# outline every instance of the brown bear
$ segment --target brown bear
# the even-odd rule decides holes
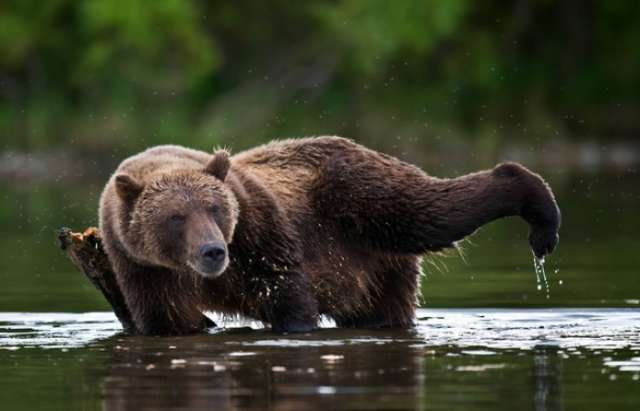
[[[122,162],[106,186],[100,199],[100,222],[106,250],[138,330],[145,334],[187,334],[205,329],[203,310],[245,316],[270,324],[275,332],[305,332],[315,328],[320,315],[328,315],[341,327],[411,326],[415,315],[422,254],[450,248],[488,222],[507,216],[520,216],[530,224],[530,245],[538,258],[552,252],[558,240],[560,213],[551,190],[540,176],[515,163],[500,164],[493,169],[451,179],[432,178],[418,168],[340,137],[320,137],[273,142],[231,157],[225,149],[212,154],[172,145],[151,148]]]

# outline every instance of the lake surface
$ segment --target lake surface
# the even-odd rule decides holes
[[[212,330],[209,334],[175,338],[124,337],[114,316],[109,311],[77,314],[43,313],[0,313],[0,403],[3,409],[89,410],[190,409],[241,410],[417,410],[430,409],[455,410],[533,410],[594,409],[637,410],[640,406],[640,309],[420,309],[417,327],[412,330],[346,330],[327,327],[309,334],[280,336],[237,322],[224,323],[229,328]]]
[[[64,224],[78,230],[94,224],[101,183],[0,184],[0,409],[107,410],[141,409],[300,410],[504,409],[561,410],[640,409],[640,181],[636,170],[595,174],[572,174],[556,170],[544,174],[553,186],[563,213],[560,246],[545,264],[550,283],[550,295],[537,290],[526,225],[518,219],[503,220],[487,226],[462,245],[462,253],[425,259],[421,309],[415,330],[343,330],[326,328],[308,335],[277,336],[241,323],[224,323],[228,328],[205,335],[177,338],[124,337],[105,300],[56,247],[55,230]]]

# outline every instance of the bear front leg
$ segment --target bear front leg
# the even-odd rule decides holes
[[[113,250],[110,255],[117,277],[117,282],[123,293],[126,304],[130,311],[137,332],[143,335],[184,335],[200,332],[215,324],[200,312],[200,288],[194,284],[194,280],[186,276],[181,276],[168,270],[154,267],[143,267],[132,262],[119,251]]]
[[[424,185],[425,193],[414,200],[415,229],[407,231],[417,240],[417,244],[423,244],[427,250],[437,250],[453,246],[457,242],[472,234],[481,227],[497,219],[513,216],[521,216],[530,226],[529,242],[532,250],[536,257],[541,258],[552,252],[557,244],[561,217],[560,212],[551,189],[541,177],[516,163],[503,163],[490,170],[482,171],[452,179],[427,179],[428,183]],[[414,231],[424,229],[422,236]]]
[[[502,190],[502,186],[511,186],[515,193],[516,199],[509,209],[502,212],[507,215],[517,215],[524,219],[530,226],[529,241],[532,250],[536,257],[541,258],[553,252],[559,240],[559,230],[561,222],[561,213],[551,189],[541,176],[530,171],[517,163],[502,163],[490,171],[495,186],[494,190]]]
[[[437,251],[451,247],[489,222],[508,216],[520,216],[530,224],[530,244],[536,256],[541,257],[552,252],[557,243],[560,223],[560,213],[551,190],[540,176],[515,163],[502,164],[492,169],[450,179],[432,178],[418,168],[391,157],[368,150],[346,150],[329,158],[312,191],[314,205],[320,214],[338,223],[345,235],[356,242],[388,252],[419,255],[429,251]]]
[[[430,227],[438,227],[436,239],[445,247],[468,236],[487,223],[504,217],[521,216],[530,226],[529,242],[532,250],[536,257],[541,258],[554,250],[559,238],[558,234],[561,218],[560,212],[551,189],[541,177],[516,163],[503,163],[490,170],[474,173],[454,179],[438,180],[433,184],[434,193],[439,194],[440,198],[431,207],[429,214],[434,222]]]
[[[201,332],[215,324],[199,311],[199,298],[197,290],[191,287],[185,287],[175,280],[175,274],[153,269],[145,269],[134,273],[128,272],[126,278],[119,278],[127,304],[130,309],[137,330],[143,335],[185,335]]]
[[[260,313],[259,317],[263,322],[270,323],[273,331],[277,333],[296,333],[309,332],[316,328],[319,316],[318,312],[317,301],[313,292],[309,278],[306,274],[296,271],[288,271],[272,274],[266,278],[261,278],[255,290]]]

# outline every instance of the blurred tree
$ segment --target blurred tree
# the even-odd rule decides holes
[[[159,142],[174,142],[201,146],[231,142],[241,148],[272,137],[306,134],[340,133],[387,145],[391,136],[413,137],[407,144],[420,145],[420,140],[447,141],[476,138],[487,148],[509,138],[545,139],[559,134],[634,137],[639,129],[640,51],[634,44],[640,36],[640,3],[632,1],[526,0],[473,2],[466,0],[437,1],[325,0],[310,2],[169,0],[141,1],[6,0],[0,4],[0,132],[4,149],[41,150],[61,147],[93,151],[116,147],[128,151]]]

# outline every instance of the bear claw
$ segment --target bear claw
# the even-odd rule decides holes
[[[559,236],[558,231],[554,228],[550,229],[538,228],[534,228],[529,235],[530,246],[536,258],[541,258],[553,252],[559,241]]]

